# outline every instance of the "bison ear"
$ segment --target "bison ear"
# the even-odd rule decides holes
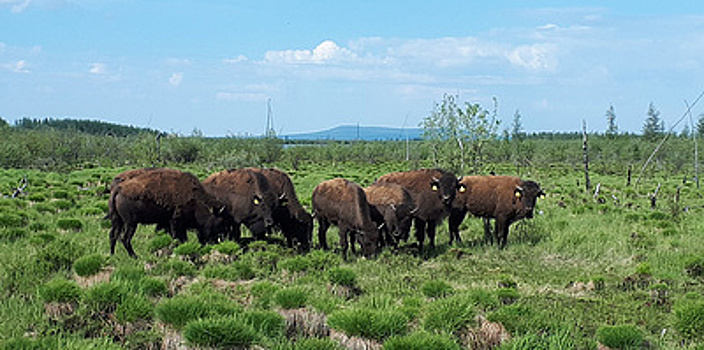
[[[546,195],[546,194],[541,190],[539,194],[539,198],[541,199],[545,199]]]
[[[461,193],[465,193],[467,189],[465,185],[464,184],[460,184],[458,187],[458,191]]]

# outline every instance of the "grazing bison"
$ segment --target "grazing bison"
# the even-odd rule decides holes
[[[179,172],[178,170],[165,168],[155,167],[151,167],[147,168],[142,168],[127,170],[116,175],[113,179],[110,185],[110,199],[108,202],[108,213],[114,213],[112,197],[116,194],[116,190],[119,184],[124,181],[146,174],[153,172]],[[163,230],[170,234],[172,234],[169,230],[169,226],[168,222],[164,223],[157,223],[155,230]],[[110,219],[110,214],[106,218]]]
[[[345,179],[337,178],[320,183],[314,190],[312,196],[312,204],[315,217],[319,225],[318,237],[319,243],[323,249],[328,249],[326,233],[331,224],[338,226],[343,258],[347,259],[348,242],[352,243],[354,252],[354,242],[359,241],[362,246],[362,251],[365,256],[369,256],[377,252],[379,237],[378,231],[370,216],[370,208],[363,189],[357,184]],[[360,239],[355,239],[358,233]]]
[[[379,227],[382,227],[381,232],[385,244],[396,246],[398,241],[402,239],[407,240],[412,223],[412,215],[416,212],[416,207],[410,194],[400,185],[392,183],[375,183],[364,189],[368,202],[372,208],[372,218]]]
[[[419,247],[419,252],[422,252],[426,229],[430,247],[435,246],[435,234],[437,223],[449,215],[451,205],[457,190],[458,180],[452,173],[439,169],[422,169],[413,171],[389,173],[378,178],[375,182],[380,184],[389,183],[396,183],[406,189],[413,199],[416,209],[414,214],[415,234]],[[459,236],[455,237],[450,235],[450,245],[456,237],[459,242]]]
[[[505,248],[510,225],[514,222],[524,218],[532,218],[537,199],[545,194],[536,182],[523,180],[517,177],[505,176],[467,176],[460,178],[458,192],[449,221],[450,233],[459,236],[459,226],[468,212],[478,217],[484,218],[485,238],[489,243],[493,243],[495,235],[500,249]],[[492,235],[489,225],[489,219],[495,219],[495,231]]]
[[[293,248],[295,240],[297,241],[301,250],[306,251],[310,250],[310,245],[313,227],[313,218],[303,207],[298,199],[291,179],[287,173],[278,169],[268,168],[250,168],[252,171],[260,173],[266,177],[269,183],[270,188],[278,199],[277,204],[272,210],[273,228],[280,229],[287,241],[288,248]],[[268,232],[261,220],[253,225],[248,226],[255,236],[261,236]]]
[[[112,223],[110,234],[110,252],[114,254],[116,242],[119,238],[131,257],[138,257],[130,244],[138,224],[155,224],[168,227],[170,232],[178,239],[182,241],[187,241],[187,229],[197,229],[199,241],[204,244],[215,240],[223,226],[223,219],[219,216],[224,209],[224,205],[205,192],[199,180],[193,174],[170,169],[154,169],[121,181],[112,189],[109,201],[109,217]]]
[[[260,222],[266,230],[273,224],[272,210],[277,204],[277,199],[270,188],[269,183],[265,176],[248,168],[224,170],[211,175],[202,182],[206,191],[225,204],[229,218],[228,223],[228,239],[239,240],[241,236],[240,225],[243,224],[247,226],[256,225]],[[263,239],[263,236],[255,236],[256,239]]]

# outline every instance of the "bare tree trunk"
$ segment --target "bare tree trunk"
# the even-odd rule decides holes
[[[583,152],[584,163],[585,183],[586,189],[588,192],[591,188],[591,185],[589,175],[589,168],[588,149],[587,128],[586,121],[583,120],[583,146],[582,144]]]

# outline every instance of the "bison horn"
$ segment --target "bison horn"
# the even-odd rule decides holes
[[[439,182],[440,181],[437,177],[433,176],[432,178],[433,182]]]
[[[419,209],[419,207],[415,207],[410,213],[412,215],[416,213]]]
[[[396,206],[394,204],[390,204],[390,208],[391,207],[393,211],[396,211]]]
[[[385,225],[385,223],[383,223],[377,227],[378,230],[382,230],[382,229]]]

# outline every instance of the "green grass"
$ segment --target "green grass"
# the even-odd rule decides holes
[[[238,318],[255,334],[251,342],[273,348],[336,348],[336,344],[297,333],[295,343],[288,338],[277,313],[325,313],[328,325],[346,334],[375,338],[390,349],[414,349],[413,344],[436,344],[437,348],[453,348],[459,343],[454,335],[476,326],[476,315],[504,325],[514,339],[500,349],[594,349],[598,340],[618,342],[633,335],[614,327],[634,324],[643,342],[655,349],[694,348],[703,344],[702,301],[704,297],[704,214],[701,191],[690,185],[682,185],[682,176],[667,170],[650,174],[638,188],[625,186],[624,175],[594,171],[591,182],[601,184],[601,204],[575,183],[583,177],[571,164],[562,164],[554,167],[530,168],[524,177],[538,180],[549,195],[538,203],[536,218],[512,224],[506,250],[482,244],[483,232],[481,220],[469,216],[461,226],[463,243],[449,248],[446,222],[438,225],[437,248],[424,256],[416,256],[411,239],[397,252],[386,249],[376,258],[366,259],[350,254],[350,261],[343,262],[338,251],[313,250],[304,256],[277,244],[255,243],[247,246],[228,241],[201,249],[191,231],[189,242],[177,247],[168,235],[155,233],[153,225],[139,227],[132,242],[140,259],[132,260],[119,243],[114,256],[108,256],[109,221],[102,218],[107,209],[108,195],[101,191],[76,191],[77,183],[108,181],[121,169],[98,168],[66,173],[0,169],[0,188],[11,188],[26,172],[36,191],[24,198],[0,198],[0,345],[27,343],[27,347],[96,348],[120,347],[113,340],[122,337],[101,321],[147,324],[149,329],[132,337],[134,344],[153,347],[160,339],[156,323],[184,333],[187,325],[204,319],[211,323],[198,324],[201,338],[208,332],[232,327],[212,320]],[[315,185],[334,176],[343,176],[366,185],[382,173],[409,168],[409,164],[338,163],[321,165],[301,162],[293,178],[300,201],[310,210],[310,196]],[[48,301],[69,301],[79,306],[75,315],[67,321],[80,320],[86,327],[51,321],[43,307]],[[76,274],[90,276],[99,268],[110,275],[110,281],[78,288]],[[662,183],[658,208],[652,210],[646,194],[651,192]],[[337,227],[327,231],[330,247],[338,247]],[[226,256],[227,262],[206,259],[215,249]],[[192,165],[194,172],[205,176],[211,169]],[[339,294],[342,285],[358,291],[350,295]],[[672,202],[678,187],[682,190],[680,204]],[[25,334],[37,334],[37,340],[23,338]],[[80,230],[69,223],[79,220]],[[610,195],[620,198],[617,205]]]

